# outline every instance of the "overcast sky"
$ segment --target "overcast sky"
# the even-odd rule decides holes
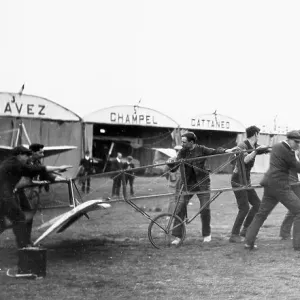
[[[137,104],[141,98],[141,105],[161,111],[179,122],[182,117],[215,112],[230,116],[247,125],[269,123],[277,116],[277,122],[300,129],[299,109],[300,89],[300,1],[241,1],[222,1],[131,0],[50,0],[0,0],[0,32],[1,36],[0,53],[0,91],[17,92],[25,81],[24,93],[45,97],[70,109],[81,116],[102,108],[114,105]]]

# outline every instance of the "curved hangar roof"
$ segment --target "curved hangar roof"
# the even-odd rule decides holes
[[[111,124],[112,125],[126,125],[143,126],[156,127],[176,128],[180,125],[171,118],[166,115],[159,112],[155,110],[143,107],[137,106],[124,105],[122,106],[114,106],[98,110],[82,118],[85,123]]]
[[[80,117],[71,111],[64,107],[50,100],[41,97],[29,95],[24,94],[20,95],[16,93],[6,93],[0,92],[0,117],[19,117],[39,119],[44,119],[66,121],[79,121],[82,119]]]
[[[193,117],[187,118],[180,126],[181,128],[193,130],[211,130],[216,131],[237,132],[245,132],[245,127],[243,124],[236,120],[227,116],[222,115],[218,114],[204,114],[202,115],[197,115]]]

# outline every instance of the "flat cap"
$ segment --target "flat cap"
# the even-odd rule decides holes
[[[44,148],[44,145],[42,144],[36,143],[34,143],[30,145],[29,148],[32,152],[36,152],[39,151]]]
[[[12,151],[12,155],[15,156],[25,154],[30,156],[32,153],[32,151],[23,146],[16,146],[18,147],[14,147]]]
[[[300,141],[300,131],[298,130],[293,130],[288,132],[287,133],[287,138],[290,139]]]

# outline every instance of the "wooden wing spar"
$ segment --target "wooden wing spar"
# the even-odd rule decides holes
[[[41,229],[47,226],[51,226],[33,243],[34,246],[38,244],[45,238],[52,233],[56,231],[58,233],[62,232],[70,226],[76,221],[84,215],[85,215],[89,212],[101,209],[105,209],[111,207],[111,205],[107,203],[102,203],[102,200],[90,200],[80,204],[71,210],[49,221],[38,228]]]

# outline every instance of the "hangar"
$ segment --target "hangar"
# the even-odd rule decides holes
[[[98,159],[104,163],[111,157],[116,157],[117,152],[121,152],[124,157],[131,155],[136,161],[135,165],[148,165],[152,164],[154,156],[154,152],[153,148],[172,148],[175,144],[175,132],[178,131],[179,124],[167,115],[153,109],[144,107],[127,105],[121,105],[101,109],[83,117],[85,137],[85,142],[84,149],[92,150],[93,157]]]
[[[186,118],[180,125],[182,130],[187,130],[192,131],[196,134],[197,138],[197,143],[210,147],[215,148],[219,147],[230,148],[236,146],[237,142],[245,131],[245,126],[239,121],[224,115],[215,113],[211,114],[201,114]],[[224,163],[228,160],[228,157],[217,157],[219,158],[209,159],[207,161],[209,169],[212,171],[217,167]],[[232,172],[232,165],[228,164],[224,169],[224,172]]]
[[[0,92],[0,145],[13,147],[18,143],[26,144],[33,143],[40,143],[46,146],[76,146],[76,149],[45,158],[45,164],[52,165],[68,164],[73,165],[79,163],[81,155],[82,139],[81,118],[70,110],[48,99],[36,96],[23,94],[14,93]],[[69,172],[71,176],[76,170],[75,165]]]

